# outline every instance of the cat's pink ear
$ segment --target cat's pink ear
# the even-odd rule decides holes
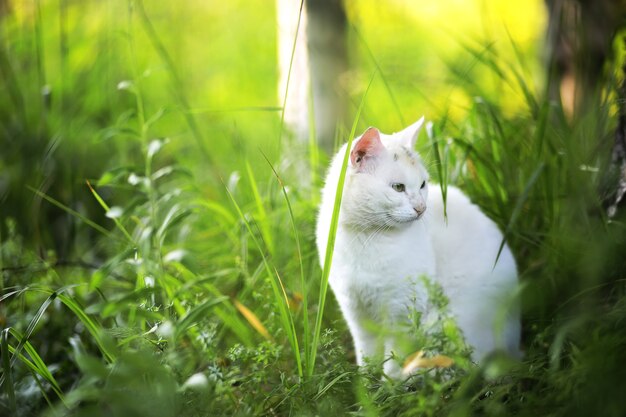
[[[379,129],[371,127],[365,131],[361,137],[356,143],[353,148],[350,155],[351,165],[360,170],[371,164],[373,159],[380,155],[385,149],[381,141]]]
[[[402,144],[410,149],[414,149],[415,144],[420,131],[423,126],[425,119],[423,115],[420,119],[397,134],[401,136]]]

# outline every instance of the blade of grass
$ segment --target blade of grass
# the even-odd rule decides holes
[[[308,140],[309,160],[310,184],[314,187],[317,185],[318,177],[320,158],[320,149],[317,142],[317,135],[315,119],[315,114],[313,94],[313,89],[312,85],[309,85],[309,96],[308,100],[309,118],[308,122],[309,124],[309,136]]]
[[[210,299],[188,310],[186,314],[180,319],[176,326],[175,339],[176,339],[185,331],[192,326],[202,317],[206,316],[206,313],[210,310],[215,306],[224,302],[229,297],[223,296],[214,299]]]
[[[30,360],[20,352],[18,355],[18,359],[23,363],[34,373],[48,382],[59,399],[65,404],[65,397],[58,383],[49,370],[49,369],[30,342],[26,342],[24,346],[24,351],[29,354]],[[22,336],[16,329],[9,328],[11,334],[16,340],[21,340]],[[13,346],[9,345],[9,351],[13,354],[15,354],[16,350]]]
[[[281,324],[288,337],[297,366],[298,370],[298,374],[302,379],[303,375],[302,361],[297,338],[294,321],[289,308],[289,301],[280,277],[277,271],[271,264],[265,252],[263,247],[257,238],[249,222],[228,187],[224,184],[224,187],[240,218],[261,255],[265,270],[270,278],[270,283],[274,294],[277,310],[278,308]]]
[[[47,299],[43,302],[29,323],[25,332],[23,336],[20,340],[15,350],[16,354],[14,354],[11,359],[11,366],[14,366],[17,360],[17,354],[20,354],[25,345],[30,338],[36,326],[39,322],[43,316],[48,307],[57,296],[58,294],[52,290]]]
[[[295,242],[300,272],[300,282],[302,294],[303,328],[304,335],[303,340],[305,355],[305,366],[308,370],[308,360],[310,356],[310,350],[311,348],[309,338],[310,324],[308,312],[308,297],[306,287],[302,254],[301,245],[292,207],[285,185],[275,168],[271,163],[266,155],[261,150],[261,153],[272,170],[279,183],[286,202]]]
[[[13,415],[17,415],[17,409],[15,395],[15,389],[12,374],[12,365],[9,359],[10,355],[8,342],[9,328],[2,330],[1,346],[3,374],[2,377],[2,385],[9,400],[9,408]]]
[[[339,375],[332,380],[322,388],[318,391],[318,392],[313,398],[314,401],[316,401],[323,397],[325,393],[337,383],[341,380],[351,375],[352,373],[350,370]]]
[[[12,102],[12,107],[19,119],[22,125],[25,125],[26,113],[26,108],[24,98],[21,90],[19,81],[11,64],[9,57],[5,48],[6,43],[2,43],[0,46],[0,73],[2,76],[3,84]]]
[[[70,309],[85,326],[85,327],[94,339],[98,347],[108,362],[114,362],[116,355],[107,347],[102,338],[103,328],[95,321],[90,318],[76,300],[64,294],[58,294],[59,299],[66,307]]]
[[[285,91],[281,111],[281,115],[279,131],[278,144],[278,149],[280,153],[282,146],[282,139],[284,128],[285,112],[289,90],[290,83],[294,60],[297,42],[301,26],[301,20],[303,12],[304,4],[304,0],[301,0],[300,5],[296,27],[296,33],[294,37],[291,53],[285,88]]]
[[[435,160],[435,163],[439,179],[439,186],[441,190],[443,202],[443,209],[444,219],[447,223],[447,185],[448,181],[447,174],[448,173],[447,166],[447,158],[442,158],[439,145],[439,140],[436,140],[433,125],[430,121],[426,127],[427,136],[429,137],[431,144]]]
[[[225,113],[248,112],[277,112],[282,111],[282,107],[274,106],[245,106],[243,107],[237,107],[217,109],[203,108],[196,108],[185,110],[184,109],[181,111],[186,111],[192,114],[217,113]]]
[[[523,54],[517,43],[514,39],[507,26],[505,29],[509,42],[512,47],[521,71],[520,71],[511,64],[509,67],[513,73],[520,87],[521,88],[527,104],[531,110],[531,115],[535,121],[540,107],[531,88],[528,85],[528,80],[532,80],[530,73],[525,65]]]
[[[257,212],[255,219],[270,254],[274,254],[274,248],[273,239],[268,226],[267,215],[263,201],[258,190],[256,179],[248,160],[246,160],[245,163],[250,186],[254,199]]]
[[[101,207],[105,210],[105,213],[108,213],[110,211],[110,207],[106,203],[95,190],[90,183],[89,180],[85,180],[88,187]],[[116,217],[111,217],[118,229],[122,232],[129,242],[136,246],[136,244],[130,234],[126,229]]]
[[[366,385],[363,380],[363,377],[357,374],[354,382],[355,386],[355,391],[356,397],[362,409],[362,412],[365,417],[378,417],[379,414],[377,406],[375,405],[371,395]]]
[[[42,304],[30,322],[24,335],[19,340],[17,347],[11,350],[12,355],[9,361],[9,351],[8,338],[9,329],[4,329],[2,337],[2,354],[3,368],[5,372],[0,376],[0,386],[4,386],[6,390],[11,390],[13,393],[13,402],[14,400],[14,391],[11,370],[21,355],[21,352],[25,347],[37,324],[51,303],[56,297],[56,293],[53,292]],[[11,393],[7,391],[7,394],[11,400]],[[28,289],[23,290],[27,291]]]
[[[172,297],[178,299],[183,293],[196,287],[202,291],[207,291],[217,298],[226,297],[211,283],[218,277],[230,274],[236,274],[238,269],[223,270],[201,278],[197,278],[195,274],[179,263],[170,264],[177,270],[183,278],[183,281],[187,281],[185,285],[179,287]],[[245,346],[253,346],[253,341],[248,326],[238,317],[237,312],[232,303],[224,303],[222,308],[218,305],[214,306],[214,312],[224,325],[225,328],[229,328],[239,339]]]
[[[367,53],[374,64],[377,72],[380,76],[387,91],[400,121],[402,126],[406,126],[406,123],[400,107],[391,88],[389,83],[376,58],[365,39],[357,29],[354,25],[350,25],[352,30],[353,30],[361,44],[364,46]]]
[[[370,88],[376,75],[376,70],[372,75],[358,107],[353,123],[344,155],[336,192],[326,250],[318,301],[318,310],[316,316],[312,345],[310,351],[310,358],[306,360],[308,376],[312,376],[315,364],[317,350],[321,333],[321,328],[326,296],[328,289],[328,282],[333,255],[339,215],[349,157],[353,140],[363,107]]]
[[[40,197],[51,203],[57,207],[78,218],[88,225],[104,235],[111,238],[110,232],[103,227],[92,221],[81,214],[73,210],[57,200],[38,190],[34,188],[27,185],[26,187]]]
[[[472,55],[478,61],[493,71],[496,77],[506,83],[513,91],[517,91],[516,84],[498,62],[502,61],[498,56],[495,47],[495,43],[491,42],[480,49],[476,48],[465,42],[459,41],[460,46]],[[526,77],[511,64],[509,64],[507,69],[512,73],[523,96],[531,111],[534,118],[537,113],[539,107],[532,91],[528,86]],[[517,55],[518,61],[522,64],[522,60],[517,47],[510,37],[509,33],[509,38]]]
[[[185,207],[178,203],[175,203],[170,209],[161,223],[155,235],[158,241],[159,246],[163,246],[168,231],[178,224],[183,220],[189,216],[192,212],[189,208]]]
[[[530,191],[542,172],[545,166],[544,162],[541,162],[533,172],[522,193],[517,200],[508,223],[504,232],[504,235],[498,251],[494,265],[494,269],[503,250],[507,237],[511,232],[523,208],[524,203],[527,201]]]
[[[220,180],[220,177],[216,162],[207,147],[202,131],[198,125],[192,112],[187,98],[184,92],[183,84],[178,73],[174,61],[161,41],[157,31],[152,24],[145,10],[142,0],[138,0],[134,2],[137,7],[143,28],[149,40],[165,65],[174,86],[175,96],[183,110],[182,114],[196,141],[199,149],[216,180]]]

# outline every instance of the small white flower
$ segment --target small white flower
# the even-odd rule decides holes
[[[121,207],[117,206],[113,206],[105,213],[106,217],[113,219],[120,218],[123,212],[123,210]]]
[[[240,175],[238,171],[233,171],[229,177],[227,184],[227,189],[232,193],[234,192],[237,185],[240,179]]]
[[[140,183],[141,181],[141,177],[140,177],[134,173],[131,173],[128,178],[128,182],[132,185],[136,185]]]
[[[149,144],[147,154],[148,158],[152,158],[161,148],[164,145],[169,141],[167,140],[153,139]]]
[[[146,276],[145,278],[144,276],[144,283],[146,287],[153,288],[155,285],[155,280],[154,278],[150,276]]]
[[[165,262],[180,262],[186,254],[186,251],[182,249],[176,249],[166,254],[163,258]]]
[[[169,338],[173,336],[174,332],[174,326],[171,321],[168,320],[161,323],[156,331],[156,334],[164,338]]]
[[[128,90],[132,89],[133,85],[133,82],[129,80],[122,80],[124,81],[120,81],[117,85],[117,89],[120,90]]]
[[[208,380],[206,376],[202,373],[196,373],[191,376],[186,380],[182,386],[183,390],[189,389],[196,390],[202,390],[207,388],[208,384]]]

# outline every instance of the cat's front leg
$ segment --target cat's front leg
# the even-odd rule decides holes
[[[342,305],[342,309],[352,337],[356,355],[357,365],[362,366],[366,365],[366,359],[377,360],[382,359],[383,346],[383,342],[380,335],[379,326],[373,320],[366,318],[367,314],[359,310],[357,305],[347,303]]]
[[[351,330],[354,342],[357,364],[363,367],[366,363],[366,359],[375,360],[380,360],[382,348],[382,344],[378,335],[366,329],[365,326],[354,326]]]

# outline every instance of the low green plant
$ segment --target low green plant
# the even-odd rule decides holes
[[[99,73],[111,78],[102,101],[90,96],[83,110],[67,100],[75,95],[63,90],[63,105],[24,106],[42,99],[26,82],[41,70],[30,68],[20,52],[0,44],[0,65],[7,90],[0,106],[3,134],[22,139],[9,142],[0,164],[10,180],[15,204],[5,210],[0,231],[0,415],[180,415],[275,415],[452,416],[485,415],[623,415],[626,274],[624,215],[608,220],[602,206],[614,126],[611,93],[593,112],[568,121],[561,109],[532,87],[521,63],[506,63],[494,46],[466,45],[467,55],[450,65],[451,81],[474,97],[464,119],[451,119],[446,112],[433,122],[421,150],[434,179],[445,189],[448,182],[457,184],[500,226],[517,259],[520,273],[519,297],[523,305],[525,357],[520,361],[495,354],[479,365],[471,364],[460,334],[446,312],[446,299],[436,285],[428,285],[437,320],[426,323],[413,315],[412,338],[427,355],[443,354],[455,360],[453,367],[420,371],[408,381],[392,382],[380,374],[380,363],[357,369],[349,333],[327,286],[332,250],[325,254],[325,270],[320,270],[314,240],[317,195],[324,164],[312,142],[307,146],[317,152],[295,161],[279,126],[267,136],[281,137],[282,148],[277,153],[268,140],[259,152],[257,145],[266,128],[256,121],[245,129],[225,128],[230,122],[194,108],[186,79],[141,2],[128,2],[128,21],[120,23],[123,42],[109,46],[108,55],[131,54],[131,63],[106,73],[100,60],[93,73],[64,79],[76,94],[90,90]],[[482,65],[507,92],[519,95],[523,104],[513,112],[473,79]],[[369,121],[377,99],[364,84],[351,131],[340,140],[351,140]],[[401,95],[387,71],[370,50],[376,69],[370,83],[386,90],[401,119]],[[49,149],[50,160],[29,174],[26,167],[40,148]],[[309,181],[285,168],[309,160]],[[144,71],[147,46],[154,52],[158,72]],[[260,112],[278,126],[275,109]],[[34,198],[39,211],[25,210]],[[335,202],[336,223],[342,187]],[[215,138],[231,137],[228,147]],[[65,56],[64,66],[79,59]],[[15,34],[15,21],[5,30]],[[8,71],[18,64],[24,71]]]

